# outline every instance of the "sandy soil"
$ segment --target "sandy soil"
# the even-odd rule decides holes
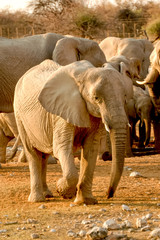
[[[37,233],[40,239],[75,239],[67,235],[68,230],[78,233],[82,229],[87,231],[92,225],[82,225],[82,220],[90,220],[92,224],[98,220],[97,226],[102,226],[104,221],[108,219],[114,218],[119,221],[129,220],[132,224],[132,230],[124,229],[119,232],[127,234],[128,239],[144,240],[148,239],[149,232],[159,226],[160,222],[160,188],[160,154],[153,155],[129,158],[125,158],[125,167],[132,168],[129,170],[125,168],[119,186],[113,199],[108,200],[105,195],[109,181],[111,162],[109,161],[98,160],[95,172],[93,186],[93,194],[98,200],[98,205],[90,206],[76,206],[70,205],[74,200],[65,200],[59,196],[56,190],[56,180],[61,177],[61,169],[59,164],[48,165],[47,181],[49,186],[53,193],[54,198],[48,199],[43,204],[45,208],[39,208],[43,203],[27,203],[27,199],[30,191],[30,180],[28,164],[15,162],[3,164],[0,173],[0,230],[8,230],[4,233],[0,233],[0,239],[4,239],[19,240],[24,239],[26,240],[31,239],[31,233]],[[136,228],[136,219],[145,215],[152,212],[154,220],[150,221],[150,231],[144,231]],[[135,178],[129,176],[132,171],[138,171],[143,177]],[[122,211],[122,204],[128,205],[131,211]],[[79,160],[75,159],[76,165],[79,170]],[[55,229],[55,232],[51,232],[51,229]],[[85,239],[83,238],[77,237],[76,239]],[[105,212],[101,211],[103,209],[107,210]],[[17,156],[13,159],[16,160]]]

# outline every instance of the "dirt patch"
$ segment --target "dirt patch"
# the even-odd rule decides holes
[[[0,234],[0,239],[23,240],[31,239],[31,233],[37,233],[40,239],[52,240],[84,239],[84,237],[68,237],[68,229],[76,233],[82,230],[86,231],[95,225],[100,226],[108,219],[115,218],[120,225],[125,220],[131,221],[132,226],[130,229],[124,228],[118,231],[117,230],[111,232],[119,232],[126,234],[128,239],[147,240],[151,231],[160,225],[160,154],[154,155],[127,158],[125,160],[125,168],[119,186],[113,199],[108,200],[105,195],[109,182],[111,165],[111,161],[106,161],[98,160],[94,176],[93,187],[93,195],[98,199],[98,205],[90,206],[75,206],[71,204],[74,200],[65,200],[56,193],[56,182],[61,176],[61,168],[59,164],[52,165],[48,165],[47,180],[49,187],[53,193],[54,198],[50,199],[43,203],[28,203],[27,200],[30,190],[30,180],[28,163],[12,163],[2,164],[0,171],[0,230],[7,230]],[[152,218],[147,222],[151,229],[148,231],[142,231],[142,229],[136,227],[136,219],[144,216],[148,213],[152,213]],[[139,172],[143,177],[136,178],[128,176],[134,171]],[[126,204],[130,209],[130,211],[122,211],[122,204]],[[77,169],[79,169],[79,160],[75,159]],[[82,220],[89,220],[88,224],[82,224]],[[18,158],[16,156],[14,160]]]

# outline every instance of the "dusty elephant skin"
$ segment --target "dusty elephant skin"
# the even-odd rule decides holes
[[[150,56],[150,63],[151,61],[150,71],[146,77],[143,82],[138,81],[139,84],[144,84],[147,86],[149,93],[150,96],[154,106],[155,111],[153,119],[153,123],[155,139],[155,146],[158,151],[160,150],[160,41],[158,41],[155,46]]]
[[[63,67],[50,60],[46,60],[39,65],[29,70],[19,81],[16,87],[14,102],[15,115],[21,140],[25,149],[25,153],[29,162],[31,182],[31,192],[28,200],[32,202],[44,201],[46,196],[53,196],[48,187],[46,181],[47,158],[52,152],[54,156],[59,159],[61,165],[63,176],[57,183],[57,191],[65,198],[73,197],[77,188],[75,203],[95,204],[97,202],[92,194],[92,180],[98,152],[100,132],[103,121],[106,128],[110,133],[112,149],[112,163],[110,183],[109,182],[108,198],[112,197],[116,189],[122,174],[124,162],[124,156],[126,137],[126,132],[128,121],[125,110],[125,94],[123,80],[123,75],[117,71],[111,66],[104,68],[95,68],[92,64],[87,61],[80,61]],[[80,166],[80,171],[79,178],[74,162],[74,153],[81,145],[82,151]]]
[[[21,76],[28,70],[32,67],[37,65],[46,59],[52,59],[62,65],[64,65],[80,60],[87,60],[91,62],[94,66],[98,67],[107,61],[106,60],[104,54],[97,43],[95,41],[82,38],[74,37],[73,36],[69,37],[54,33],[46,33],[22,38],[18,39],[9,39],[1,37],[0,40],[0,84],[1,82],[0,94],[1,98],[0,103],[0,112],[13,112],[13,102],[14,92],[16,84]]]

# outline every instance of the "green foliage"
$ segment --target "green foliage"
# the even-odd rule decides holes
[[[160,18],[157,19],[149,24],[147,27],[147,33],[152,36],[158,38],[159,37],[160,39]]]
[[[104,26],[104,22],[96,15],[95,14],[95,13],[91,11],[87,11],[85,12],[79,12],[77,16],[75,17],[74,21],[76,26],[79,30],[81,33],[82,37],[87,37],[92,38],[94,34],[96,34],[98,30],[102,28]]]

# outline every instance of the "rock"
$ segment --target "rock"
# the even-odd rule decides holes
[[[81,224],[82,223],[84,225],[90,224],[93,223],[89,220],[82,220]]]
[[[0,229],[0,233],[4,233],[8,231],[6,229],[2,229],[1,231]]]
[[[98,210],[104,212],[108,211],[104,208],[100,209]]]
[[[70,229],[67,233],[67,236],[70,237],[77,237],[77,234],[71,230]]]
[[[51,229],[50,232],[55,233],[56,231],[56,229]]]
[[[145,218],[137,218],[136,222],[136,226],[137,228],[141,228],[145,226],[146,224],[147,226],[147,222]]]
[[[118,240],[122,239],[125,240],[126,239],[127,240],[128,239],[126,234],[117,234],[111,233],[107,238],[107,240]]]
[[[47,207],[43,204],[38,207],[40,209],[45,209]]]
[[[131,177],[136,177],[134,178],[138,177],[142,177],[142,175],[138,172],[135,171],[131,173],[130,176]]]
[[[154,229],[150,234],[151,239],[153,237],[160,237],[160,228],[158,228]]]
[[[123,204],[122,205],[122,210],[126,211],[130,211],[130,209],[127,205]]]
[[[36,233],[32,233],[34,234],[31,234],[31,238],[34,239],[38,239],[39,237],[40,236]]]
[[[99,227],[95,227],[93,228],[86,233],[86,239],[91,240],[96,240],[105,239],[107,237],[108,233],[107,229],[105,228]]]
[[[147,220],[148,220],[152,218],[153,214],[151,213],[149,213],[145,216],[143,217]]]
[[[105,228],[109,230],[116,230],[120,229],[120,225],[116,223],[117,222],[113,219],[109,219],[103,223],[103,228]]]
[[[150,226],[148,225],[147,225],[143,227],[142,226],[141,231],[149,231],[150,230]]]
[[[82,230],[77,234],[81,237],[85,237],[86,233],[86,231],[85,230]]]

